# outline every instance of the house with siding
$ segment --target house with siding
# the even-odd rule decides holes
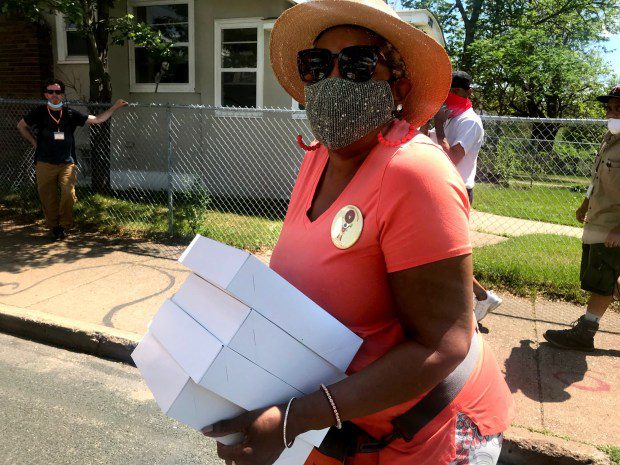
[[[159,30],[173,42],[176,56],[157,87],[154,79],[161,66],[149,59],[144,50],[131,44],[110,47],[110,67],[114,97],[127,99],[133,102],[169,102],[218,106],[291,108],[291,99],[279,86],[269,64],[269,37],[275,20],[283,11],[297,3],[292,0],[117,0],[112,16],[120,16],[125,13],[132,13],[138,21],[144,22]],[[83,41],[73,27],[58,15],[49,19],[53,41],[55,73],[73,85],[68,98],[88,99],[88,64]],[[425,10],[399,12],[403,18],[443,42],[441,31],[434,17]]]
[[[114,99],[123,98],[133,103],[191,105],[192,109],[137,106],[118,112],[112,121],[111,172],[112,187],[119,189],[136,188],[186,190],[199,183],[213,195],[278,199],[288,199],[299,160],[289,155],[298,152],[294,144],[294,134],[306,131],[305,123],[290,113],[268,113],[267,108],[298,109],[297,105],[279,85],[269,63],[269,39],[276,18],[298,1],[292,0],[117,0],[111,15],[119,17],[127,13],[161,31],[174,45],[175,57],[160,78],[161,64],[153,61],[143,49],[130,43],[110,46],[109,63]],[[72,24],[67,23],[61,15],[48,15],[49,34],[37,33],[39,44],[31,49],[46,49],[53,59],[51,63],[42,61],[38,69],[37,80],[49,71],[67,83],[68,100],[87,101],[89,96],[88,62],[85,43]],[[443,36],[435,18],[426,10],[399,11],[401,17],[443,43]],[[85,129],[77,141],[80,154],[82,182],[88,183],[89,139]],[[33,94],[29,95],[0,87],[0,97],[20,97],[41,98],[37,86]],[[10,67],[3,65],[0,51],[0,83],[11,74]],[[246,110],[215,110],[211,107],[238,107]],[[4,33],[0,21],[0,39]],[[9,45],[5,43],[1,47],[4,52]]]

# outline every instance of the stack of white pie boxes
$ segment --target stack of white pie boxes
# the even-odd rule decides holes
[[[360,346],[362,340],[289,283],[251,254],[197,235],[178,261],[193,271],[171,300],[165,302],[151,321],[148,332],[133,353],[132,357],[161,409],[168,415],[196,429],[200,429],[221,420],[235,417],[244,411],[275,405],[316,391],[321,383],[330,384],[343,379],[347,368]],[[299,436],[291,449],[286,449],[277,461],[276,465],[303,465],[314,446],[319,446],[328,430],[307,432]],[[232,435],[217,440],[226,444],[235,444],[241,437]]]

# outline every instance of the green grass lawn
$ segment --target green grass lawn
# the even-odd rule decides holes
[[[553,299],[557,299],[579,303],[585,303],[588,295],[580,289],[579,272],[581,253],[581,241],[575,238],[557,235],[534,234],[511,238],[498,244],[475,248],[473,253],[474,271],[477,278],[486,285],[506,289],[519,296],[535,296],[540,295]]]
[[[480,183],[475,186],[473,207],[477,210],[499,215],[573,226],[580,226],[575,217],[575,211],[583,201],[584,193],[569,187],[555,187],[535,184],[530,186],[522,182],[513,182],[510,187],[504,187]]]
[[[198,233],[238,248],[254,251],[273,249],[282,226],[282,220],[273,220],[260,217],[220,211],[208,208],[198,208],[190,204],[181,202],[175,203],[173,219],[174,235],[172,239],[168,233],[168,210],[165,197],[150,202],[139,198],[120,198],[78,191],[78,202],[75,207],[75,223],[83,229],[95,229],[106,234],[140,237],[157,241],[168,241],[185,242],[194,235]],[[21,192],[0,196],[0,205],[26,219],[39,220],[42,216],[38,199],[27,192]]]
[[[220,211],[179,202],[174,205],[173,223],[174,235],[178,240],[188,238],[198,233],[238,248],[254,251],[274,248],[282,226],[282,220],[272,220],[260,217]],[[167,234],[169,218],[167,205],[162,203],[142,203],[95,194],[81,200],[76,206],[76,216],[82,218],[86,222],[104,226],[110,232],[117,232],[122,234],[151,236],[156,238]]]

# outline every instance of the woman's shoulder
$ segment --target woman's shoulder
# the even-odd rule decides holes
[[[399,178],[415,180],[426,179],[451,178],[458,174],[452,162],[443,150],[429,138],[422,134],[418,134],[410,141],[399,148],[394,154],[386,167],[386,176],[392,178]]]

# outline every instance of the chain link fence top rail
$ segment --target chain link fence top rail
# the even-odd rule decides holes
[[[275,245],[303,153],[296,144],[295,137],[301,133],[307,142],[312,136],[303,112],[277,109],[247,109],[178,105],[132,105],[116,112],[110,122],[99,126],[86,126],[76,130],[78,177],[76,220],[80,227],[93,227],[105,233],[130,235],[155,240],[163,256],[178,253],[178,244],[186,244],[196,232],[250,251],[269,250]],[[493,284],[511,286],[485,258],[508,253],[505,275],[516,261],[531,266],[533,256],[541,256],[538,281],[557,280],[558,274],[569,273],[547,294],[565,296],[568,281],[576,280],[575,267],[579,262],[581,227],[574,214],[584,197],[589,181],[591,166],[606,129],[604,120],[537,119],[484,116],[485,142],[478,158],[478,172],[471,217],[472,240],[477,251],[474,255],[477,272]],[[41,217],[35,187],[32,150],[16,131],[16,124],[30,109],[44,102],[0,99],[0,203],[17,214]],[[71,107],[84,112],[99,113],[109,106],[74,103]],[[522,291],[527,294],[530,283],[521,281]],[[571,294],[569,300],[582,298]]]

